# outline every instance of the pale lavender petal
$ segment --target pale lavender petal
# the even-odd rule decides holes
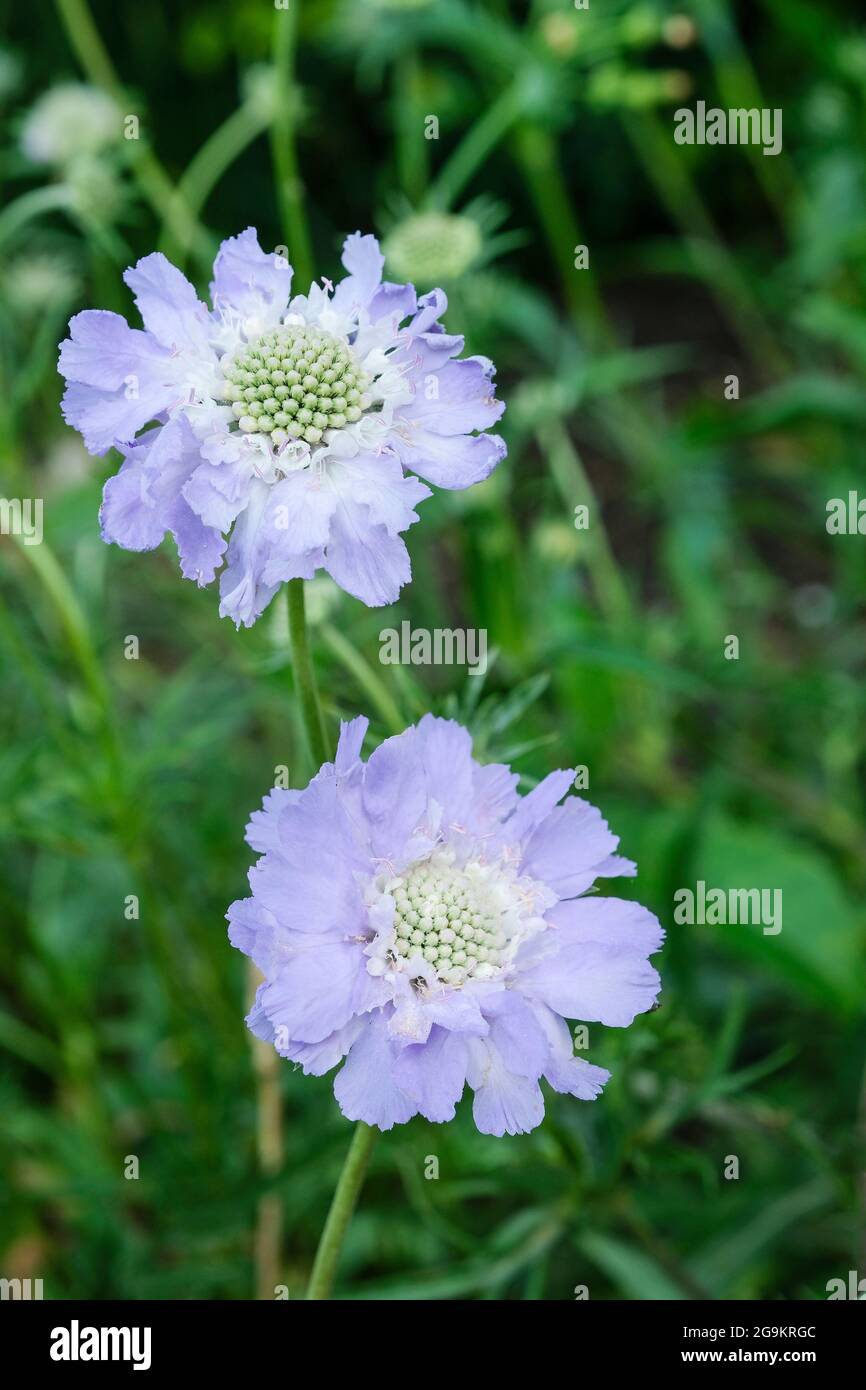
[[[574,769],[559,769],[549,774],[520,801],[513,815],[508,821],[505,828],[507,834],[515,842],[521,841],[531,834],[538,825],[546,819],[557,804],[572,786],[574,778]]]
[[[375,236],[355,232],[347,238],[343,246],[342,262],[348,274],[335,288],[332,304],[335,311],[341,314],[353,314],[368,307],[380,288],[384,259]]]
[[[335,766],[338,776],[347,776],[358,762],[363,742],[370,723],[366,717],[359,716],[352,720],[341,723],[335,762]]]
[[[154,253],[141,259],[124,273],[123,279],[132,291],[145,327],[163,347],[196,355],[215,364],[215,356],[208,342],[208,311],[185,276],[162,253]]]
[[[411,422],[411,427],[441,435],[449,436],[487,430],[503,415],[505,404],[495,398],[492,380],[495,368],[488,358],[474,357],[447,361],[429,381],[419,373],[415,382],[415,394],[411,403],[400,408],[397,416]]]
[[[521,871],[547,884],[562,898],[574,897],[589,888],[599,874],[601,865],[609,859],[618,844],[618,837],[614,836],[597,808],[577,797],[570,797],[563,805],[554,808],[537,827],[526,844]]]
[[[418,723],[417,745],[426,780],[428,795],[438,803],[443,812],[443,820],[447,825],[466,828],[471,816],[474,804],[472,742],[469,733],[455,721],[437,718],[427,713]]]
[[[160,415],[177,399],[183,376],[182,365],[148,333],[131,329],[120,315],[102,311],[84,311],[70,321],[70,337],[61,344],[58,369],[69,384],[62,403],[64,418],[81,433],[89,452],[103,455],[111,446],[131,443],[140,429]]]
[[[248,502],[251,484],[255,475],[252,454],[247,451],[234,462],[215,465],[209,462],[200,462],[184,487],[184,496],[190,506],[205,524],[221,531],[227,531]]]
[[[284,1047],[292,1040],[310,1043],[320,1042],[330,1034],[346,1025],[357,1010],[357,1004],[369,979],[363,954],[356,943],[315,941],[307,948],[298,949],[282,965],[277,979],[267,984],[261,996],[262,1005],[275,1030],[277,1045]]]
[[[506,1133],[513,1135],[529,1132],[540,1124],[544,1115],[544,1100],[537,1081],[508,1071],[495,1048],[484,1040],[472,1040],[467,1078],[474,1091],[473,1115],[479,1132],[501,1137]]]
[[[416,1106],[419,1112],[432,1123],[440,1123],[452,1120],[465,1086],[468,1060],[468,1051],[464,1038],[441,1027],[433,1027],[427,1041],[422,1045],[411,1045],[402,1049],[394,1065],[394,1077],[397,1084]]]
[[[216,311],[233,313],[243,320],[260,320],[263,327],[278,322],[288,305],[292,280],[292,271],[286,260],[276,253],[266,253],[261,249],[255,228],[249,227],[239,235],[225,240],[220,247],[214,266],[214,279],[211,285],[211,295]]]
[[[254,811],[251,815],[245,831],[245,839],[252,849],[259,853],[274,852],[279,851],[279,815],[287,807],[296,803],[303,793],[299,790],[275,787],[263,799],[262,809]]]
[[[609,1071],[574,1055],[571,1033],[565,1021],[543,1005],[536,1005],[536,1014],[550,1044],[550,1056],[544,1071],[544,1077],[555,1090],[583,1100],[595,1100],[610,1077]]]
[[[325,552],[324,566],[337,584],[370,607],[379,607],[395,602],[401,587],[411,579],[411,567],[406,546],[400,538],[390,536],[385,526],[370,524],[366,507],[342,501],[334,515],[329,543]]]
[[[386,740],[375,750],[368,761],[363,791],[363,806],[370,828],[370,838],[374,854],[383,857],[399,855],[427,809],[427,796],[419,757],[415,730],[411,729]]]
[[[407,1122],[417,1111],[417,1105],[396,1084],[393,1074],[396,1052],[387,1035],[387,1020],[383,1013],[373,1015],[351,1048],[346,1061],[335,1081],[334,1092],[343,1114],[350,1120],[360,1120],[386,1131],[395,1125]]]
[[[365,1027],[364,1018],[356,1017],[318,1043],[289,1042],[284,1047],[278,1046],[277,1050],[288,1059],[300,1064],[305,1074],[320,1076],[333,1069],[346,1055]]]
[[[509,1072],[536,1080],[542,1073],[549,1057],[549,1042],[532,1008],[515,990],[504,990],[484,1000],[482,1009],[489,1026],[490,1043]]]
[[[504,440],[496,435],[443,435],[416,427],[406,439],[396,435],[391,442],[404,465],[436,486],[454,490],[462,490],[486,479],[506,454],[507,450]]]
[[[586,929],[593,933],[590,937],[564,935],[558,949],[522,970],[520,974],[520,992],[546,1004],[564,1017],[622,1027],[631,1025],[636,1015],[651,1008],[660,987],[659,975],[646,959],[646,941],[657,942],[648,949],[655,950],[660,943],[661,931],[652,915],[637,904],[615,899],[573,899],[568,907],[595,910],[598,926]],[[608,928],[605,940],[598,940],[602,927]]]
[[[419,503],[432,495],[430,489],[416,479],[405,475],[396,456],[360,454],[352,458],[331,460],[328,465],[328,482],[333,491],[330,515],[340,499],[357,517],[359,505],[366,508],[365,525],[383,525],[390,537],[395,537],[419,520],[415,508]]]

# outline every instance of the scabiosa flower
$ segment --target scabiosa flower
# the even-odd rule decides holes
[[[494,398],[493,365],[482,357],[460,358],[464,339],[446,334],[439,321],[447,302],[440,289],[418,298],[411,284],[382,283],[383,258],[375,238],[355,233],[343,246],[344,279],[291,298],[292,269],[280,255],[266,255],[251,228],[223,243],[215,261],[209,311],[188,281],[161,253],[147,256],[124,274],[145,324],[142,332],[116,314],[91,310],[74,316],[60,354],[60,371],[68,381],[63,413],[95,455],[116,446],[126,457],[120,472],[106,484],[101,518],[103,538],[134,550],[152,549],[171,531],[178,547],[182,574],[206,586],[224,559],[220,612],[249,627],[284,582],[325,569],[340,586],[372,607],[392,602],[411,573],[402,533],[418,519],[415,506],[432,493],[413,473],[439,486],[460,490],[486,477],[506,452],[502,439],[486,432],[505,408]]]
[[[504,765],[481,766],[472,758],[470,734],[455,722],[429,716],[381,745],[364,764],[359,756],[368,721],[362,717],[342,726],[335,762],[325,764],[304,791],[272,790],[247,826],[247,842],[262,856],[249,874],[253,896],[231,905],[229,940],[255,961],[265,978],[247,1021],[252,1031],[312,1075],[322,1075],[346,1059],[335,1081],[335,1095],[345,1116],[387,1130],[419,1113],[435,1123],[451,1120],[467,1082],[474,1092],[474,1118],[481,1133],[525,1133],[540,1124],[545,1106],[538,1080],[582,1100],[595,1099],[610,1073],[573,1054],[567,1018],[624,1027],[653,1004],[661,982],[646,958],[660,947],[664,935],[655,917],[635,902],[586,895],[597,878],[634,874],[636,866],[614,854],[618,842],[596,808],[574,796],[558,804],[573,782],[573,771],[554,771],[524,798],[516,793],[517,776]]]

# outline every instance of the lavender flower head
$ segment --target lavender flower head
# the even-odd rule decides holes
[[[451,1120],[467,1082],[474,1092],[474,1118],[480,1132],[500,1136],[531,1131],[545,1112],[539,1081],[585,1101],[597,1097],[610,1073],[574,1055],[567,1018],[623,1027],[652,1006],[661,982],[647,958],[660,947],[664,935],[654,915],[633,901],[586,895],[596,879],[636,873],[634,865],[614,854],[618,841],[596,808],[574,796],[558,804],[573,782],[571,770],[552,772],[525,798],[516,793],[517,776],[504,765],[480,765],[472,758],[470,734],[457,723],[427,715],[418,724],[384,742],[364,764],[359,756],[368,721],[362,717],[342,726],[335,762],[325,764],[304,791],[272,790],[247,827],[247,841],[262,856],[250,873],[252,897],[233,903],[228,914],[231,942],[255,961],[265,978],[247,1021],[252,1031],[312,1075],[322,1075],[346,1059],[335,1081],[335,1095],[345,1116],[387,1130],[419,1113],[435,1123]]]
[[[410,577],[409,557],[401,535],[418,517],[414,507],[432,493],[413,473],[438,486],[459,490],[486,478],[506,452],[502,439],[485,432],[504,411],[494,395],[492,364],[484,357],[458,358],[464,339],[446,334],[439,321],[447,302],[440,289],[418,298],[412,285],[382,283],[383,258],[373,236],[351,235],[342,250],[346,277],[292,297],[292,269],[283,257],[264,253],[252,228],[223,243],[215,261],[209,311],[185,276],[159,252],[145,257],[124,273],[145,327],[136,330],[112,312],[86,311],[75,316],[60,351],[59,370],[68,382],[62,409],[94,455],[117,447],[126,461],[106,486],[101,514],[102,538],[132,550],[153,549],[170,532],[176,541],[183,576],[209,585],[222,562],[220,614],[249,627],[284,582],[325,569],[340,586],[370,606],[390,604]]]

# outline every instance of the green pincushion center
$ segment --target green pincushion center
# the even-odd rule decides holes
[[[276,445],[293,438],[316,445],[328,429],[339,429],[359,419],[370,402],[364,391],[369,383],[350,347],[336,336],[310,325],[278,327],[240,349],[221,363],[224,379],[221,397],[231,403],[241,431],[268,434]]]
[[[470,977],[489,978],[501,963],[506,937],[500,928],[501,914],[484,888],[458,869],[422,864],[395,881],[390,890],[395,902],[394,924],[396,939],[393,948],[397,955],[404,958],[419,954],[434,967],[440,980],[457,985]]]

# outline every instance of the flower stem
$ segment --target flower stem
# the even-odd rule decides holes
[[[300,107],[299,89],[295,80],[296,21],[295,6],[293,2],[288,9],[275,10],[273,37],[273,60],[277,83],[278,98],[271,127],[271,141],[278,205],[295,277],[298,292],[305,292],[312,281],[313,269],[311,243],[303,201],[303,186],[300,178],[295,145],[295,133]]]
[[[307,1292],[307,1300],[327,1300],[330,1295],[343,1242],[365,1175],[370,1154],[378,1131],[362,1122],[358,1122],[342,1169],[318,1246]]]
[[[329,761],[332,756],[327,737],[311,658],[305,613],[304,580],[294,579],[288,582],[288,607],[290,640],[294,673],[310,755],[316,768]]]

